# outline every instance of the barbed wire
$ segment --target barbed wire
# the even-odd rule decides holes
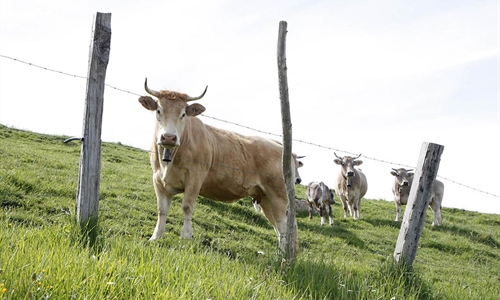
[[[0,57],[8,59],[34,67],[72,77],[83,79],[87,79],[87,77],[73,74],[45,67],[8,56],[1,54],[0,53]],[[269,132],[253,128],[233,122],[202,114],[202,117],[208,118],[222,122],[251,130],[257,132],[277,137],[282,137],[282,135]],[[344,153],[352,155],[358,155],[355,153],[335,148],[301,140],[297,139],[292,139],[293,141],[317,147],[325,149]],[[481,190],[445,177],[438,175],[437,177],[441,178],[445,180],[466,188],[488,195],[498,198],[500,198],[500,196],[492,193]],[[396,163],[364,155],[363,156],[364,158],[375,161],[387,164],[401,166],[409,168],[415,168],[414,166],[410,166],[405,164]],[[142,95],[123,89],[108,84],[104,84],[107,86],[118,91],[126,93],[137,96],[141,96]]]

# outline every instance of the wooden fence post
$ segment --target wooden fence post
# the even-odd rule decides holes
[[[98,13],[94,17],[94,23],[89,58],[89,66],[87,80],[86,98],[83,125],[83,130],[77,195],[76,202],[76,209],[77,221],[82,229],[88,229],[92,230],[97,226],[100,183],[101,151],[101,131],[103,108],[103,100],[106,70],[109,58],[111,35],[111,13]]]
[[[412,265],[416,255],[419,239],[422,233],[428,205],[429,205],[432,191],[432,185],[438,172],[441,155],[445,146],[429,143],[423,143],[417,165],[405,212],[394,253],[394,258],[397,264],[402,262],[409,266]]]
[[[278,65],[279,84],[283,134],[283,146],[282,161],[283,171],[287,192],[288,199],[287,210],[287,221],[285,238],[279,241],[283,243],[280,248],[285,250],[285,257],[289,262],[295,257],[295,242],[297,237],[295,211],[295,199],[294,178],[292,178],[291,154],[292,134],[292,127],[290,113],[290,109],[288,93],[286,57],[286,43],[287,23],[284,21],[280,21],[279,26],[278,49],[277,55]]]

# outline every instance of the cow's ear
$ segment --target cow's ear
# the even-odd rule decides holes
[[[412,172],[408,172],[407,175],[408,177],[412,178],[414,175],[414,173]]]
[[[302,168],[304,164],[300,161],[299,162],[299,169],[301,166]]]
[[[156,101],[149,96],[142,96],[139,98],[139,102],[143,105],[142,106],[151,111],[155,111],[157,109],[158,105]]]
[[[204,112],[205,111],[205,107],[203,105],[196,103],[188,106],[187,106],[186,110],[186,114],[189,116],[196,116]]]
[[[355,160],[353,164],[353,165],[358,166],[362,164],[364,162],[361,160]]]
[[[341,160],[337,158],[332,161],[338,165],[342,165],[342,160]]]
[[[398,176],[398,173],[395,171],[391,171],[391,174],[394,176]]]

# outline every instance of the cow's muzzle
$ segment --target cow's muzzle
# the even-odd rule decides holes
[[[159,140],[158,145],[165,146],[174,146],[178,145],[177,140],[177,136],[172,134],[166,134],[166,133],[161,135]]]

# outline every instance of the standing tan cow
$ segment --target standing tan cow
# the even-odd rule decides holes
[[[340,157],[335,153],[334,153],[337,158],[333,160],[336,164],[342,166],[337,176],[336,190],[342,202],[344,211],[344,218],[347,218],[347,212],[349,209],[349,214],[355,219],[360,219],[361,202],[361,198],[366,194],[368,186],[366,177],[363,172],[355,167],[361,165],[362,161],[357,159],[361,156],[361,154],[354,158],[349,156]]]
[[[306,199],[309,206],[309,219],[311,220],[312,218],[313,204],[316,208],[320,216],[322,227],[325,223],[324,218],[326,213],[329,218],[329,223],[332,227],[334,224],[332,217],[332,210],[331,205],[335,204],[333,192],[327,185],[322,182],[314,181],[309,183],[306,189]]]
[[[414,174],[411,169],[407,170],[403,168],[398,169],[392,169],[391,174],[395,177],[395,181],[393,185],[392,190],[394,195],[394,199],[396,207],[396,216],[395,221],[400,221],[401,206],[408,204],[408,199],[412,184]],[[434,214],[434,220],[431,226],[438,225],[436,226],[442,225],[442,215],[441,211],[442,201],[444,193],[444,185],[440,180],[435,179],[432,185],[431,198],[429,206],[432,210]]]
[[[158,220],[150,240],[159,239],[164,234],[167,215],[174,195],[184,193],[182,204],[184,220],[180,236],[188,239],[192,238],[192,218],[196,200],[198,195],[224,202],[232,202],[246,196],[262,199],[260,204],[265,215],[277,233],[280,247],[285,246],[287,195],[281,163],[282,147],[277,143],[257,136],[246,136],[207,125],[195,116],[205,111],[205,107],[197,103],[189,105],[188,102],[203,98],[206,89],[200,97],[190,97],[185,94],[166,90],[156,91],[148,88],[146,78],[145,89],[147,93],[157,98],[157,100],[149,96],[141,96],[138,101],[147,109],[156,113],[156,121],[154,139],[151,145],[150,159],[153,172],[153,181],[157,199],[158,211]]]

